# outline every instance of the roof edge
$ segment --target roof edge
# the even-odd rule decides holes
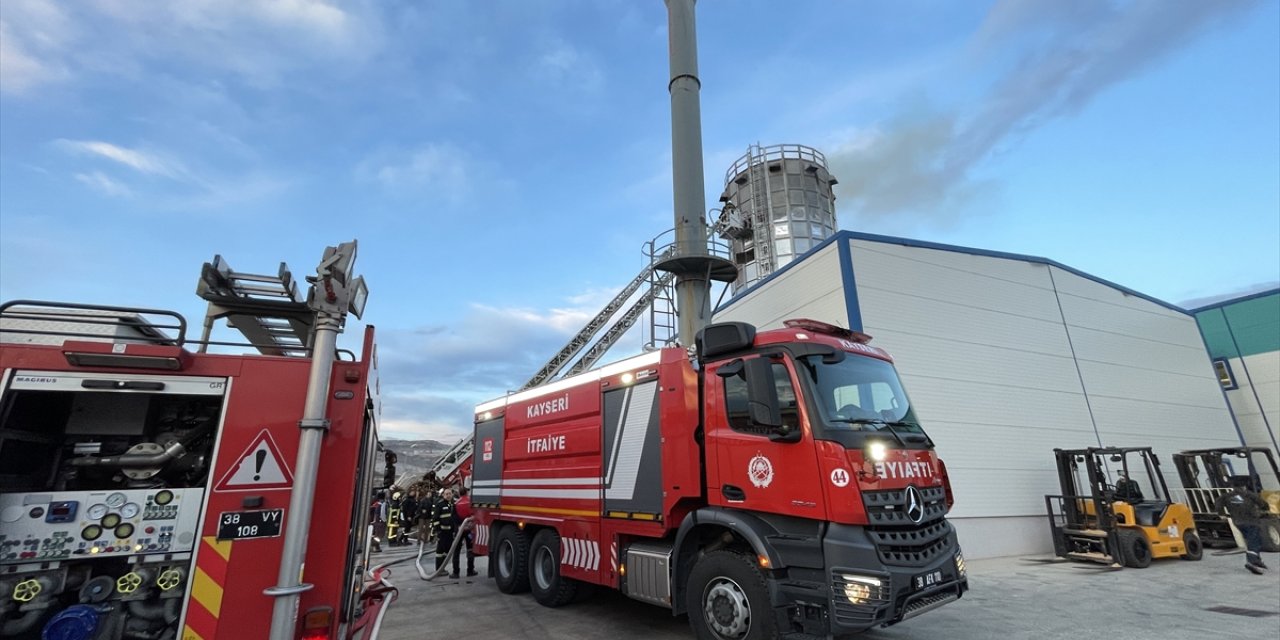
[[[1280,286],[1272,289],[1256,292],[1191,309],[1187,312],[1194,314],[1256,299],[1270,296],[1280,294]]]

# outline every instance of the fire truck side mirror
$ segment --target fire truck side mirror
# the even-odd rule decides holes
[[[771,360],[761,357],[743,361],[748,393],[748,407],[750,420],[757,425],[774,429],[783,427],[781,411]]]

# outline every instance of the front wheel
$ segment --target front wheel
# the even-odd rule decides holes
[[[509,594],[521,593],[530,589],[528,570],[528,561],[530,544],[528,537],[524,531],[512,525],[506,525],[498,532],[491,553],[493,557],[495,581],[500,591]]]
[[[1180,557],[1187,560],[1196,561],[1202,560],[1203,555],[1203,545],[1199,534],[1194,530],[1189,530],[1184,533],[1183,540],[1185,553]]]
[[[563,576],[560,571],[561,560],[560,553],[561,539],[553,529],[543,529],[534,538],[531,546],[529,575],[531,591],[536,601],[547,607],[557,607],[570,603],[576,596],[578,581]]]
[[[1280,519],[1272,517],[1262,520],[1259,527],[1261,539],[1261,549],[1265,552],[1280,552]]]
[[[1118,535],[1122,558],[1125,566],[1133,568],[1146,568],[1151,564],[1152,558],[1151,547],[1143,532],[1132,530],[1121,530]]]
[[[763,640],[777,637],[778,631],[771,607],[764,575],[749,556],[731,550],[717,550],[703,556],[692,569],[686,588],[686,605],[692,630],[700,640]]]

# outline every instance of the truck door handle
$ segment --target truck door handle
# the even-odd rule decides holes
[[[745,500],[745,492],[740,488],[733,485],[722,485],[722,494],[725,499],[733,501],[741,501]]]

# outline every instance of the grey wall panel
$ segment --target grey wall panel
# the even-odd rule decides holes
[[[1231,406],[1240,424],[1246,443],[1252,446],[1267,446],[1280,451],[1280,352],[1267,352],[1248,356],[1244,359],[1232,358],[1229,362],[1238,388],[1227,392]]]
[[[793,265],[748,293],[733,300],[715,315],[715,321],[748,321],[761,329],[780,328],[784,320],[803,317],[850,327],[842,283],[837,242],[833,243]]]
[[[968,256],[971,269],[957,270],[945,264],[951,252],[928,249],[892,246],[862,241],[853,241],[853,265],[859,297],[866,288],[908,293],[917,297],[951,303],[958,309],[983,309],[1052,321],[1060,321],[1047,266],[979,256]]]
[[[1222,445],[1240,441],[1215,375],[1204,352],[1203,342],[1195,318],[1054,267],[1053,278],[1059,289],[1059,299],[1100,436],[1105,445],[1128,446],[1161,443],[1156,453],[1166,456],[1180,449]]]
[[[939,336],[940,323],[945,323],[944,337],[949,340],[1060,356],[1070,358],[1071,350],[1059,320],[1021,315],[1015,311],[993,309],[926,298],[916,291],[889,290],[871,285],[859,278],[858,295],[860,304],[864,309],[864,331],[880,342],[884,332],[889,331],[906,336]],[[876,324],[866,325],[868,314]]]

